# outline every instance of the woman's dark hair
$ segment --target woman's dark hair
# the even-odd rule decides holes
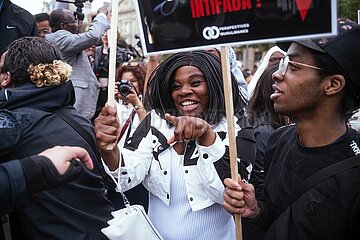
[[[343,96],[341,112],[345,117],[347,121],[351,116],[354,110],[360,107],[360,96],[357,95],[352,88],[349,83],[349,78],[336,62],[335,60],[331,58],[328,54],[319,52],[317,51],[311,50],[313,56],[315,61],[316,66],[317,66],[324,70],[318,71],[319,77],[323,78],[327,76],[338,74],[343,75],[346,80],[345,89],[345,93]]]
[[[119,68],[118,66],[116,76],[117,81],[119,81],[121,80],[121,76],[126,72],[130,72],[134,75],[138,82],[139,90],[138,94],[141,95],[143,94],[145,78],[146,73],[142,66],[139,64],[134,65],[134,62],[130,62],[132,63],[126,63],[122,64]]]
[[[62,56],[60,52],[44,39],[39,37],[23,37],[16,40],[9,45],[4,61],[4,63],[1,69],[1,72],[10,72],[12,79],[12,84],[16,87],[23,84],[31,82],[30,75],[28,69],[30,65],[47,64],[52,64],[54,60],[62,60]]]
[[[150,77],[149,83],[145,97],[145,101],[144,105],[147,110],[154,109],[162,118],[167,113],[177,116],[181,115],[176,108],[171,96],[175,73],[181,66],[192,66],[197,68],[202,71],[207,82],[208,90],[208,108],[202,118],[212,125],[218,123],[225,114],[225,99],[221,65],[220,60],[212,54],[206,51],[192,51],[194,52],[177,53],[169,57],[160,64],[153,72]],[[241,95],[235,78],[231,73],[231,81],[233,96],[234,115],[238,117],[243,116],[243,111],[245,104],[242,100]]]
[[[266,68],[260,77],[257,83],[252,96],[249,101],[247,109],[248,118],[249,124],[253,125],[255,120],[260,117],[264,115],[266,121],[269,121],[270,123],[275,129],[288,123],[288,118],[275,112],[273,102],[270,98],[270,96],[273,92],[272,85],[276,82],[272,79],[272,75],[278,68],[280,64],[276,63]]]

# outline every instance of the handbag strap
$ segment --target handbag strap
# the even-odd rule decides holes
[[[315,173],[303,181],[301,185],[294,191],[283,201],[275,208],[276,210],[274,215],[273,222],[289,207],[301,196],[307,191],[323,181],[328,178],[346,170],[360,165],[360,156],[356,155],[345,160],[331,165]]]
[[[98,159],[102,159],[97,150],[97,147],[94,140],[90,134],[77,122],[72,119],[65,114],[60,109],[54,112],[76,131],[78,134],[82,136],[91,147],[95,153],[98,158]],[[118,171],[118,180],[116,181],[113,177],[108,175],[103,168],[102,164],[100,167],[99,165],[99,171],[108,186],[114,189],[117,188],[120,192],[122,196],[124,203],[126,207],[130,207],[130,203],[129,201],[123,192],[122,188],[121,188],[119,183],[120,175],[120,171]],[[120,153],[120,158],[121,158],[122,157]],[[120,163],[121,163],[121,159],[120,159]],[[97,165],[99,164],[94,164]]]
[[[122,128],[119,136],[118,141],[119,142],[128,127],[130,128],[131,124],[132,120],[133,121],[135,114],[135,109],[133,109],[130,114],[123,127]],[[131,130],[129,129],[128,133],[126,137],[126,140],[129,136],[129,134]]]
[[[130,202],[124,193],[120,185],[120,171],[121,173],[120,169],[119,170],[118,168],[118,173],[117,180],[115,180],[112,176],[112,178],[115,183],[117,187],[116,189],[119,191],[122,197],[124,204],[127,208],[130,208]],[[120,152],[119,167],[119,168],[122,161],[122,155]]]
[[[65,114],[63,113],[61,109],[58,110],[54,112],[54,113],[64,120],[67,124],[71,126],[78,134],[83,137],[88,144],[89,144],[97,158],[97,161],[101,159],[95,140],[90,134],[90,133],[83,128],[80,124]],[[93,164],[98,168],[99,173],[104,180],[104,182],[107,186],[111,188],[115,188],[116,186],[111,178],[105,171],[101,162],[95,161],[97,162]]]

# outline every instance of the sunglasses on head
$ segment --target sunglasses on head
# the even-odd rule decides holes
[[[137,62],[125,62],[120,66],[130,66],[135,67],[139,65],[141,65]]]

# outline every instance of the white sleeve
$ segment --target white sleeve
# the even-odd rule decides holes
[[[126,148],[120,148],[121,155],[122,155],[125,166],[119,168],[120,172],[119,174],[120,178],[119,180],[121,188],[125,191],[134,187],[141,183],[144,179],[148,173],[150,168],[153,157],[152,152],[153,152],[152,141],[151,142],[152,136],[150,128],[145,138],[142,139],[137,149],[133,151]]]
[[[211,199],[219,204],[223,204],[223,198],[224,186],[215,168],[214,163],[223,157],[225,153],[225,146],[220,137],[216,133],[216,139],[214,143],[210,146],[205,147],[197,144],[198,149],[199,153],[199,158],[197,164],[200,180],[203,184],[204,189]]]

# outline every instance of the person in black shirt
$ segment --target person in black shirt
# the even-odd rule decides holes
[[[9,0],[0,0],[0,36],[1,34],[0,43],[0,56],[6,51],[8,46],[15,40],[20,38],[24,36],[38,36],[38,32],[35,17],[30,13],[26,10],[20,7],[13,3]]]
[[[239,213],[245,218],[251,218],[254,223],[266,230],[265,239],[358,239],[360,235],[360,169],[359,165],[334,174],[309,188],[292,202],[284,207],[280,206],[314,174],[334,164],[340,163],[350,158],[360,154],[360,134],[347,126],[347,121],[352,111],[360,107],[360,28],[358,24],[347,19],[338,19],[338,35],[334,37],[299,41],[277,44],[287,50],[287,55],[281,60],[278,71],[273,74],[275,82],[273,86],[274,92],[270,97],[274,102],[274,109],[279,113],[291,117],[295,124],[275,130],[269,139],[264,159],[265,177],[264,200],[255,199],[254,185],[243,183],[240,178],[237,183],[228,178],[223,181],[227,187],[224,196],[224,206],[229,212]]]
[[[64,146],[78,146],[86,149],[93,160],[94,166],[92,170],[84,169],[83,174],[73,181],[56,188],[33,195],[11,215],[18,217],[18,224],[12,224],[11,229],[14,234],[21,234],[27,239],[108,239],[100,232],[111,218],[111,212],[115,210],[113,205],[107,197],[107,190],[113,187],[107,179],[98,151],[95,145],[95,137],[92,123],[83,117],[73,106],[75,99],[74,88],[70,80],[71,72],[71,66],[62,61],[62,54],[44,38],[36,37],[23,37],[10,44],[8,50],[2,55],[0,63],[0,83],[7,82],[6,88],[0,91],[0,161],[4,162],[14,159],[22,159],[57,145]],[[34,172],[39,169],[36,165],[27,165],[28,169]],[[19,239],[18,236],[12,235],[13,239]],[[74,122],[78,124],[76,129]]]
[[[256,141],[256,156],[250,176],[249,182],[254,185],[256,198],[260,200],[264,199],[264,157],[269,137],[274,130],[282,126],[290,123],[288,117],[276,113],[273,106],[273,102],[269,97],[273,93],[272,86],[275,82],[272,78],[272,74],[279,68],[278,63],[268,66],[263,72],[258,80],[247,107],[247,118],[254,130],[254,134]],[[243,219],[242,224],[243,225],[244,239],[249,240],[263,239],[264,234],[263,231],[246,219]]]
[[[93,56],[93,61],[92,63],[94,72],[99,82],[100,86],[100,90],[99,95],[97,100],[95,113],[91,120],[93,122],[107,102],[108,96],[107,92],[108,90],[109,65],[110,56],[109,55],[110,51],[109,46],[109,41],[108,36],[111,30],[107,30],[101,37],[103,45],[96,47]],[[127,54],[128,50],[126,48],[127,45],[125,41],[118,41],[122,43],[122,47],[117,46],[116,55],[116,68],[120,67],[121,64],[130,60],[131,56]]]

